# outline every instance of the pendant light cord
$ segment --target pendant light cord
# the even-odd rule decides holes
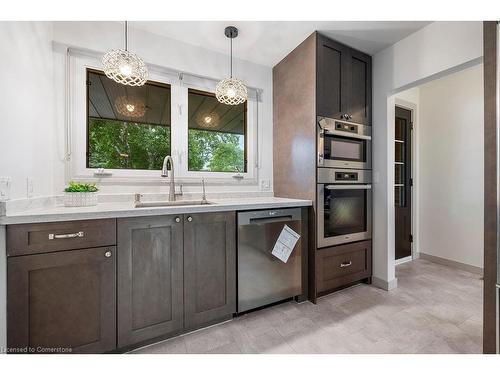
[[[128,21],[125,21],[125,50],[128,51]]]
[[[233,37],[231,37],[230,40],[230,78],[232,78],[233,68],[232,62],[233,46]]]

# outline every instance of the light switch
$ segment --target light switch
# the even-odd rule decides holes
[[[0,177],[0,201],[6,201],[10,199],[11,193],[10,191],[11,187],[11,178],[9,177]]]
[[[264,180],[261,180],[261,190],[266,191],[270,190],[270,180],[266,179],[262,179]]]

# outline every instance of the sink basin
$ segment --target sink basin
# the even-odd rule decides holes
[[[186,206],[209,205],[215,204],[213,202],[198,200],[180,200],[178,201],[157,201],[143,202],[139,202],[135,203],[135,208],[156,207],[165,207]]]

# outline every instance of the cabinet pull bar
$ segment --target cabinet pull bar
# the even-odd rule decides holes
[[[57,239],[61,239],[80,238],[84,237],[84,232],[82,231],[78,231],[80,232],[65,234],[48,234],[48,239],[51,240]]]
[[[350,262],[344,262],[340,264],[340,266],[341,268],[348,267],[352,265],[352,261],[348,261]]]

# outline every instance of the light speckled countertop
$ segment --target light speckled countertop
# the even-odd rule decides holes
[[[205,205],[135,208],[134,203],[129,201],[123,202],[104,202],[92,207],[65,207],[61,205],[55,205],[12,212],[7,211],[5,216],[0,216],[0,225],[47,222],[96,219],[163,215],[208,212],[236,211],[260,209],[271,209],[309,206],[313,203],[309,200],[293,199],[273,197],[248,197],[246,198],[235,198],[209,199],[213,204]]]

